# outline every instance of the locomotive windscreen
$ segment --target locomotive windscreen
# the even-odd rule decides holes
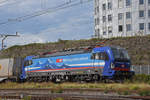
[[[129,61],[130,59],[130,58],[126,50],[122,48],[116,47],[111,47],[114,58],[114,59],[118,61],[118,60],[121,61]]]

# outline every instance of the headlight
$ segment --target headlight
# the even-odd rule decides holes
[[[115,66],[112,62],[111,64],[111,69],[114,69],[115,67]]]

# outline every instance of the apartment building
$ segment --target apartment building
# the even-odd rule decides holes
[[[94,11],[95,29],[95,37],[102,38],[106,38],[122,36],[133,36],[138,34],[147,35],[145,34],[150,34],[150,0],[95,0],[94,3],[95,7],[94,5],[95,11]]]

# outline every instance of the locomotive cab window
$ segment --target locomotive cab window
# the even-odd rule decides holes
[[[91,59],[95,59],[95,54],[97,53],[92,53],[91,58]]]
[[[32,60],[27,60],[26,62],[25,60],[24,66],[28,66],[33,64]]]
[[[106,52],[101,52],[97,53],[93,53],[91,57],[91,59],[102,60],[109,60],[109,58]]]

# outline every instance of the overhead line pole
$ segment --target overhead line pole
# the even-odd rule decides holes
[[[0,34],[1,37],[3,37],[2,42],[2,46],[1,46],[3,51],[4,47],[4,40],[8,37],[19,37],[18,32],[17,34],[17,31],[15,35],[12,35]]]

